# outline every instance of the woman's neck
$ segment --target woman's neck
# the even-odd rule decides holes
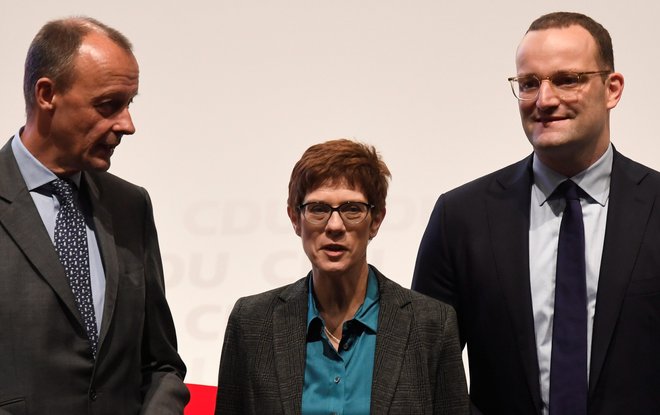
[[[313,287],[318,309],[329,330],[334,334],[338,331],[341,336],[341,327],[345,321],[351,320],[364,301],[367,288],[369,270],[366,263],[355,271],[341,274],[323,274],[319,272],[313,272]]]

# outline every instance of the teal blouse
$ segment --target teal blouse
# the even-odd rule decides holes
[[[312,278],[309,278],[306,361],[302,405],[302,414],[307,415],[348,415],[369,414],[379,308],[379,295],[378,284],[374,271],[369,267],[368,285],[364,302],[351,320],[344,323],[342,331],[342,339],[337,353],[324,333],[324,322],[319,313],[315,301]]]

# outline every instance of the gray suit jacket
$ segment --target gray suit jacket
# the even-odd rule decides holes
[[[414,289],[453,305],[457,311],[462,345],[467,343],[470,362],[470,395],[473,403],[483,414],[540,415],[542,406],[530,287],[528,242],[532,177],[531,157],[443,194],[438,200],[421,243],[413,283]],[[588,401],[589,415],[660,414],[660,253],[660,173],[626,158],[615,150],[612,170],[607,225],[601,263],[592,338]]]
[[[165,298],[161,261],[150,201],[145,190],[106,173],[82,173],[81,197],[89,201],[106,277],[105,304],[99,338],[98,358],[93,360],[81,319],[56,251],[23,180],[9,144],[0,149],[0,337],[0,414],[73,414],[181,414],[189,394],[183,382],[185,367],[178,354],[172,318]]]
[[[385,277],[375,269],[379,285],[380,301],[371,402],[371,414],[469,414],[465,377],[459,347],[455,313],[451,307],[430,298],[403,288]],[[221,415],[243,414],[301,414],[306,354],[306,324],[308,304],[308,276],[294,283],[274,290],[238,300],[231,314],[226,331],[220,366],[216,414]]]

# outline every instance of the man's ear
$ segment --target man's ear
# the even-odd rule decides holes
[[[614,108],[617,105],[621,98],[624,87],[624,78],[622,74],[616,72],[609,75],[607,83],[608,92],[607,108],[610,109]]]
[[[287,213],[289,217],[293,227],[296,234],[296,235],[301,236],[300,215],[297,209],[296,209],[289,206],[287,208]]]
[[[50,78],[44,77],[36,81],[35,87],[35,102],[37,107],[44,111],[50,111],[54,108],[55,94],[55,84]]]

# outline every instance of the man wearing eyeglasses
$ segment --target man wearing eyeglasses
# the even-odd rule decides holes
[[[421,243],[412,288],[453,305],[457,311],[462,345],[468,345],[471,399],[474,413],[559,415],[660,414],[660,254],[660,174],[619,154],[610,142],[609,113],[619,102],[625,83],[622,74],[615,72],[610,35],[599,23],[582,14],[558,12],[542,16],[533,22],[518,47],[516,58],[517,75],[509,79],[518,104],[523,128],[534,150],[533,154],[521,161],[440,196]]]

